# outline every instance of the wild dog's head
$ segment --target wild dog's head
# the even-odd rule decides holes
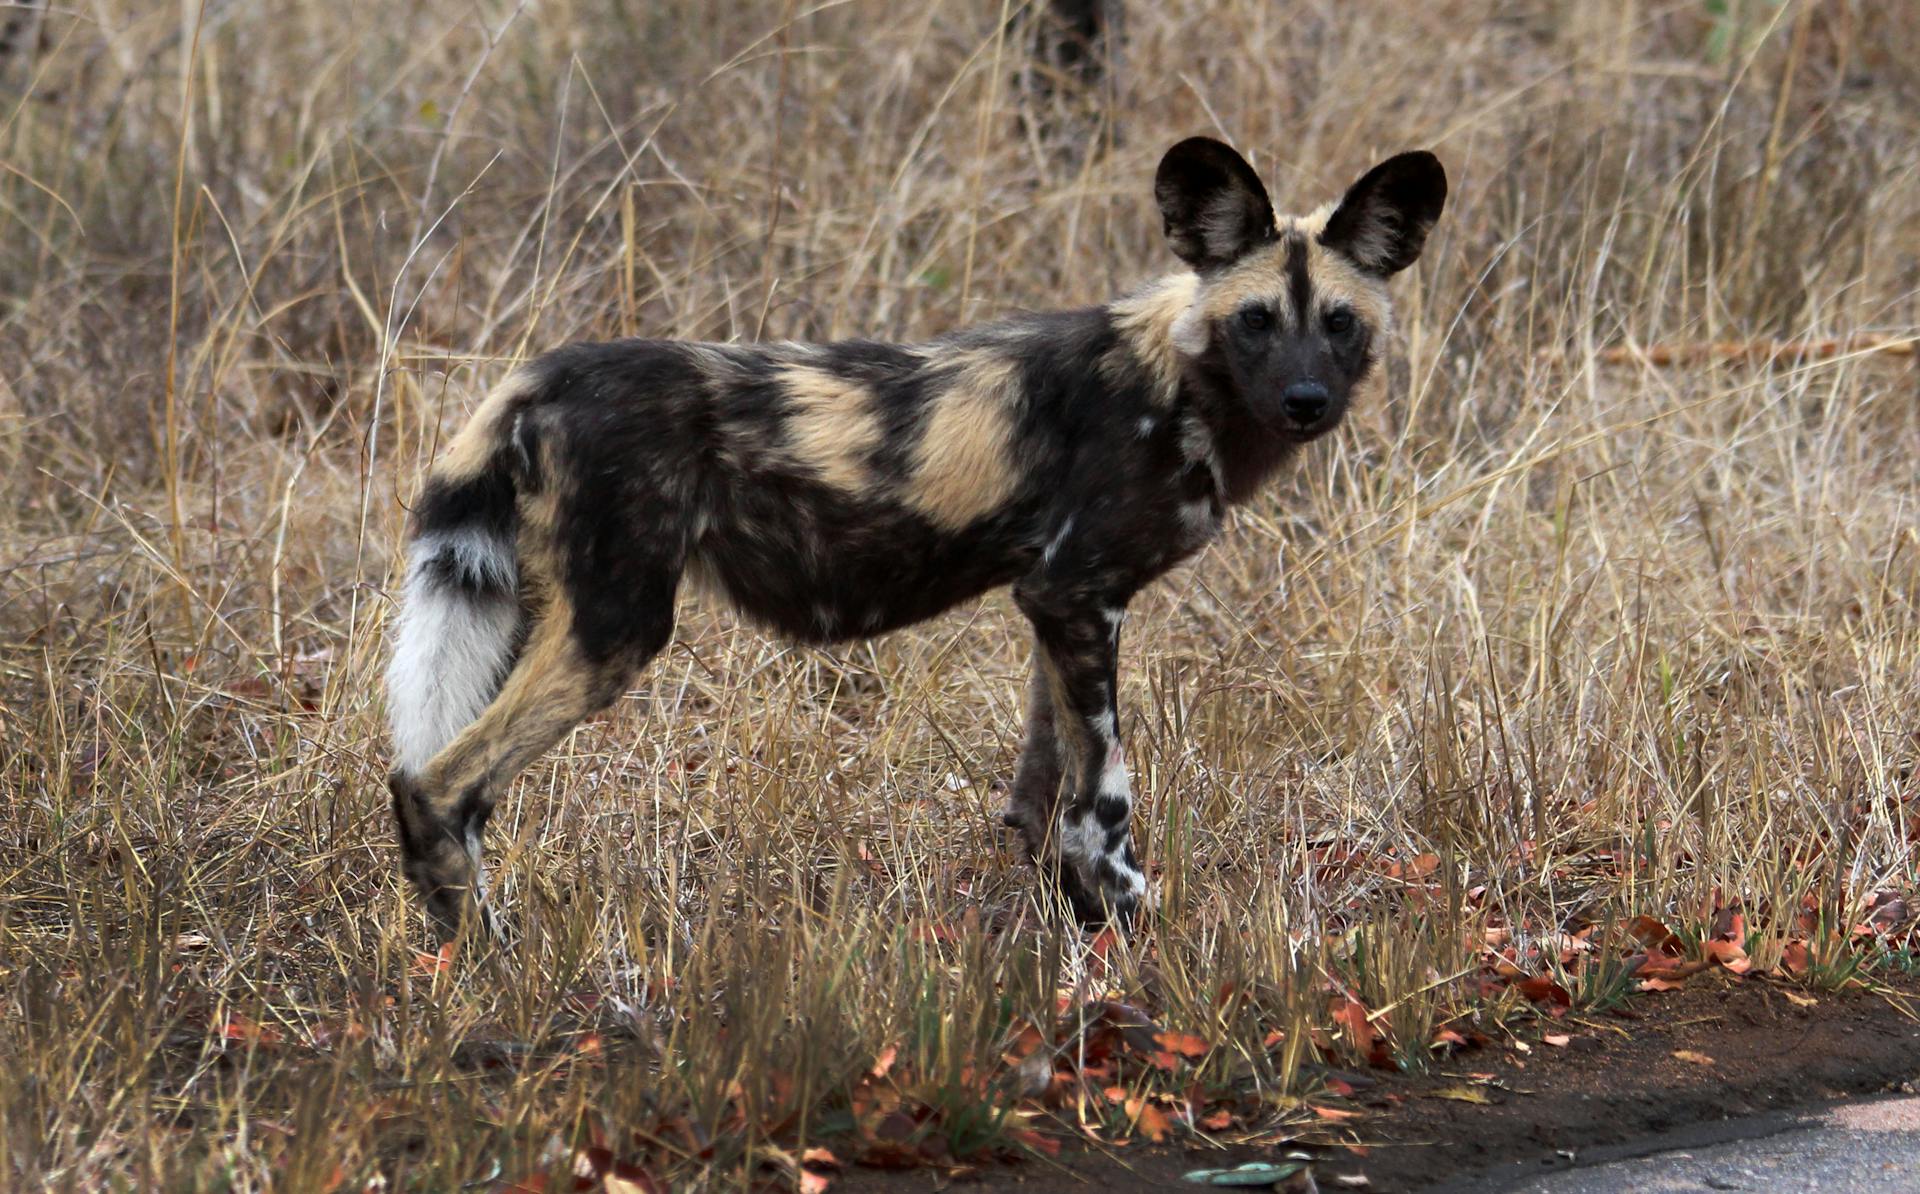
[[[1263,428],[1288,441],[1306,441],[1335,428],[1345,414],[1355,386],[1378,370],[1391,318],[1385,282],[1417,259],[1448,194],[1444,169],[1430,152],[1400,153],[1376,166],[1351,186],[1341,200],[1307,216],[1276,219],[1263,183],[1242,156],[1220,141],[1196,136],[1170,148],[1157,170],[1155,190],[1169,244],[1200,278],[1192,303],[1172,325],[1175,348],[1226,390]]]

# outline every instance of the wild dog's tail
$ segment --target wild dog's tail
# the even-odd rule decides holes
[[[517,546],[519,490],[532,463],[518,417],[539,386],[531,370],[519,369],[489,395],[428,474],[413,513],[404,592],[387,675],[387,694],[397,773],[413,778],[489,704],[509,672],[522,630]]]

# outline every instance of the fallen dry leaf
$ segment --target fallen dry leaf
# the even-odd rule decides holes
[[[1061,1151],[1059,1141],[1031,1129],[1015,1129],[1009,1133],[1009,1139],[1034,1151],[1057,1157]]]
[[[1693,960],[1664,963],[1650,957],[1648,963],[1635,972],[1641,977],[1662,979],[1670,981],[1680,981],[1709,969],[1713,963],[1706,960]]]
[[[1735,974],[1744,974],[1751,970],[1752,964],[1744,949],[1733,941],[1725,940],[1715,940],[1707,943],[1706,948],[1710,958]]]
[[[1547,976],[1536,976],[1513,984],[1514,988],[1532,1002],[1549,1005],[1558,1008],[1569,1008],[1571,1004],[1571,996],[1564,988]]]
[[[1386,871],[1387,875],[1392,878],[1420,881],[1430,876],[1438,870],[1440,863],[1439,855],[1432,853],[1423,853],[1404,863],[1396,861],[1389,864]]]
[[[1361,1054],[1370,1054],[1378,1035],[1364,1004],[1350,997],[1336,997],[1331,1015],[1335,1023],[1341,1027],[1353,1047]]]
[[[1782,952],[1781,962],[1783,967],[1788,973],[1797,975],[1806,973],[1810,969],[1811,963],[1810,951],[1805,941],[1795,939],[1787,943]]]
[[[1704,1065],[1715,1065],[1714,1059],[1707,1055],[1693,1050],[1682,1049],[1674,1051],[1673,1056],[1677,1059],[1691,1064]]]
[[[1174,1118],[1167,1110],[1155,1103],[1142,1098],[1127,1099],[1126,1106],[1130,1127],[1155,1143],[1164,1142],[1171,1133],[1175,1124]]]
[[[1567,1047],[1572,1039],[1570,1034],[1544,1034],[1541,1039],[1544,1044],[1555,1047],[1562,1048]]]
[[[1649,950],[1679,953],[1683,945],[1678,936],[1658,920],[1650,916],[1643,915],[1634,917],[1627,925],[1628,932]]]
[[[1194,1034],[1163,1031],[1154,1033],[1153,1040],[1167,1051],[1193,1061],[1203,1059],[1211,1050],[1211,1046],[1202,1038]]]
[[[952,942],[960,939],[960,932],[951,924],[941,921],[920,920],[914,925],[912,936],[915,941],[926,944]]]
[[[266,1047],[277,1045],[284,1039],[279,1030],[270,1025],[261,1025],[243,1014],[234,1011],[218,1027],[218,1035],[227,1040]]]
[[[1461,1085],[1444,1088],[1431,1092],[1430,1097],[1483,1105],[1491,1105],[1491,1100],[1483,1089],[1470,1086]]]
[[[1093,957],[1104,961],[1120,940],[1117,931],[1110,926],[1101,930],[1088,945],[1088,950]]]
[[[1819,1001],[1816,997],[1802,995],[1791,991],[1785,991],[1785,995],[1788,1000],[1795,1005],[1803,1008],[1817,1006]]]
[[[447,942],[436,952],[432,953],[416,951],[413,957],[412,968],[415,974],[424,977],[430,977],[451,972],[457,950],[457,942]]]
[[[647,1171],[637,1166],[625,1163],[617,1163],[601,1178],[605,1194],[666,1194],[667,1186]]]

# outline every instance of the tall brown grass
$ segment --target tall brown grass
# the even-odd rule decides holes
[[[850,1085],[890,1043],[956,1137],[1004,1130],[973,1089],[1012,1023],[1112,988],[1222,1045],[1204,1080],[1273,1092],[1282,1115],[1335,979],[1364,1000],[1415,1066],[1486,926],[1535,937],[1570,923],[1651,913],[1683,922],[1736,897],[1757,917],[1813,899],[1842,919],[1875,889],[1914,883],[1920,650],[1920,415],[1912,366],[1889,356],[1606,364],[1605,347],[1914,332],[1920,261],[1920,31],[1902,1],[1130,3],[1125,52],[1106,90],[1063,118],[1025,119],[1026,6],[580,0],[328,4],[104,1],[50,7],[0,73],[0,1185],[16,1188],[443,1188],[537,1166],[591,1121],[619,1126],[675,1184],[727,1183],[843,1125]],[[844,651],[794,650],[693,604],[640,690],[521,780],[493,823],[498,895],[517,927],[507,956],[440,974],[413,959],[425,936],[397,881],[385,803],[377,675],[407,494],[435,447],[512,359],[579,337],[917,337],[1017,309],[1097,302],[1169,266],[1147,184],[1160,149],[1202,131],[1248,150],[1284,205],[1318,204],[1383,152],[1429,145],[1449,164],[1455,196],[1423,263],[1397,284],[1400,329],[1391,400],[1358,415],[1206,555],[1141,602],[1125,639],[1124,720],[1161,910],[1105,967],[1045,904],[995,815],[1016,745],[1026,637],[1004,598]],[[1439,873],[1412,892],[1390,864],[1433,853]]]

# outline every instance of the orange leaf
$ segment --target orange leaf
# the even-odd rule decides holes
[[[1118,932],[1110,926],[1100,930],[1089,945],[1090,952],[1097,958],[1104,960],[1117,943],[1118,939]]]
[[[1717,940],[1707,943],[1707,950],[1711,958],[1735,974],[1744,974],[1751,970],[1752,964],[1743,948],[1732,941]]]
[[[1792,940],[1782,950],[1782,964],[1788,973],[1797,975],[1807,973],[1811,964],[1811,954],[1806,942],[1799,940]]]
[[[1166,1050],[1194,1061],[1202,1059],[1210,1052],[1211,1047],[1205,1040],[1194,1034],[1162,1031],[1154,1034],[1154,1041]]]
[[[1031,1129],[1015,1129],[1009,1133],[1009,1138],[1022,1145],[1038,1152],[1043,1152],[1050,1156],[1058,1156],[1060,1152],[1060,1142]]]
[[[1012,1063],[1016,1063],[1032,1055],[1045,1044],[1045,1039],[1039,1029],[1030,1023],[1025,1023],[1010,1043],[1002,1058],[1012,1058]]]
[[[219,1027],[219,1035],[228,1040],[271,1047],[282,1042],[282,1034],[274,1027],[257,1023],[241,1013],[233,1012]]]
[[[802,1170],[799,1176],[797,1187],[800,1194],[824,1194],[831,1182],[831,1177],[825,1174],[809,1170]]]
[[[436,975],[450,972],[457,952],[457,942],[450,941],[441,946],[436,953],[416,952],[413,957],[412,968],[415,974],[424,977],[432,977]]]
[[[880,1052],[869,1072],[873,1078],[879,1079],[887,1077],[897,1058],[898,1045],[889,1045]]]
[[[1360,1117],[1363,1113],[1356,1110],[1350,1110],[1338,1109],[1309,1104],[1310,1109],[1322,1119],[1336,1122],[1354,1119]]]
[[[1547,976],[1535,976],[1514,984],[1514,988],[1532,1002],[1571,1007],[1571,995],[1562,987]]]
[[[1343,1029],[1354,1048],[1362,1053],[1370,1053],[1377,1037],[1377,1031],[1369,1018],[1366,1006],[1350,996],[1343,999],[1336,997],[1332,1015],[1333,1021]]]
[[[1568,1034],[1544,1034],[1541,1039],[1544,1044],[1555,1047],[1567,1047],[1570,1043],[1572,1037]]]
[[[1650,950],[1659,950],[1677,953],[1681,947],[1680,939],[1666,926],[1651,916],[1641,915],[1632,919],[1627,926],[1628,932]]]
[[[1203,1127],[1211,1131],[1221,1131],[1231,1126],[1235,1118],[1232,1111],[1225,1109],[1219,1109],[1205,1116],[1201,1122]]]
[[[1405,869],[1405,877],[1409,879],[1424,879],[1437,871],[1440,864],[1439,856],[1434,853],[1424,853],[1407,862]]]
[[[1127,1107],[1131,1126],[1155,1143],[1163,1142],[1171,1132],[1174,1125],[1173,1117],[1159,1105],[1140,1099],[1128,1100]]]
[[[637,1166],[625,1163],[616,1163],[602,1178],[605,1194],[666,1194],[666,1186],[647,1171]]]
[[[1647,964],[1635,973],[1649,979],[1681,981],[1710,968],[1712,963],[1705,960],[1690,960],[1668,965]]]

